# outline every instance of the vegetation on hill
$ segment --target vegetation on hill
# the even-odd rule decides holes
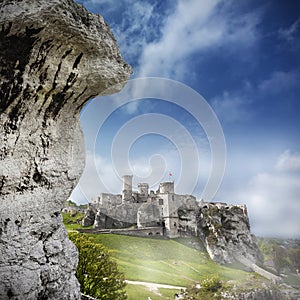
[[[91,234],[80,235],[93,238],[93,243],[108,249],[108,254],[117,264],[120,271],[126,280],[150,282],[177,286],[188,287],[187,292],[183,296],[188,299],[219,299],[221,293],[226,293],[233,290],[237,293],[249,293],[260,290],[263,294],[269,291],[269,282],[256,274],[244,271],[240,265],[225,267],[217,264],[210,259],[198,238],[161,239],[153,238],[147,238],[110,234],[95,235]],[[259,246],[265,256],[265,261],[271,272],[281,274],[289,270],[296,271],[299,265],[299,244],[294,241],[288,243],[274,239],[259,239]],[[128,284],[125,289],[130,300],[148,299],[149,296],[152,300],[167,299],[173,299],[173,295],[180,292],[175,289],[162,289],[150,290],[145,286]],[[71,216],[70,214],[63,214],[64,221],[68,230],[72,231],[82,227],[78,223],[82,215]],[[286,282],[295,286],[299,278],[296,273],[286,276]],[[272,293],[278,293],[277,287],[272,287]],[[216,289],[210,289],[210,283]],[[205,283],[208,283],[208,288],[205,288]],[[197,288],[200,282],[201,289]]]
[[[87,295],[95,297],[102,300],[123,300],[127,299],[125,288],[126,284],[124,280],[124,275],[118,269],[116,262],[112,260],[106,248],[100,244],[94,242],[94,239],[85,235],[73,232],[69,233],[70,238],[76,246],[79,252],[79,260],[76,275],[81,287],[81,292]]]
[[[167,284],[179,286],[186,286],[200,281],[210,275],[217,275],[223,280],[246,280],[251,275],[244,271],[218,265],[209,258],[207,253],[187,246],[182,243],[182,239],[171,240],[169,239],[162,239],[146,238],[118,235],[107,234],[103,235],[89,235],[94,237],[95,241],[107,247],[111,251],[111,255],[116,259],[121,271],[125,273],[125,279]],[[197,239],[185,239],[185,243],[189,240],[194,243]]]
[[[62,212],[63,222],[65,226],[68,231],[76,230],[77,229],[82,228],[81,224],[80,223],[84,216],[84,214],[80,213],[75,213],[77,214],[73,215],[69,213],[63,213]]]
[[[77,204],[71,200],[69,199],[65,201],[65,207],[73,207],[71,206],[76,207],[77,205]]]
[[[185,292],[181,294],[183,298],[181,299],[184,300],[191,300],[191,299],[195,300],[199,299],[203,300],[220,299],[221,299],[221,291],[227,289],[227,287],[223,285],[221,281],[218,276],[210,276],[202,280],[198,286],[196,285],[193,286],[188,288]]]
[[[87,209],[88,208],[88,204],[82,204],[78,205],[78,204],[69,199],[65,201],[65,207],[78,207],[83,209]]]
[[[196,249],[201,249],[198,238],[172,239],[163,239],[147,238],[107,234],[101,235],[89,235],[94,237],[96,242],[103,244],[109,249],[112,257],[116,259],[120,269],[124,273],[126,280],[141,281],[167,284],[177,286],[188,287],[188,293],[185,295],[186,299],[219,299],[211,295],[220,296],[220,293],[228,293],[234,290],[238,298],[241,293],[255,293],[261,290],[263,294],[269,291],[269,281],[254,273],[219,265],[212,261],[206,252]],[[145,299],[149,296],[153,299],[174,299],[162,291],[160,296],[155,293],[145,289],[143,286],[131,286],[130,283],[127,287],[128,295],[130,300],[136,300]],[[195,287],[199,284],[203,284],[207,283],[207,288],[201,289]],[[218,292],[213,292],[210,287],[219,287]],[[173,295],[181,291],[176,290],[172,290]],[[272,287],[272,293],[276,291],[275,287]]]
[[[278,275],[281,275],[286,283],[296,286],[300,286],[300,241],[296,240],[269,238],[258,238],[258,245],[260,249],[264,256],[264,264],[269,270]]]

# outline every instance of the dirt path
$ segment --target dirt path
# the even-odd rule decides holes
[[[279,283],[283,280],[280,277],[273,274],[258,266],[254,263],[244,257],[236,257],[241,263],[250,268],[255,272],[264,277],[268,279],[273,281],[275,283]]]
[[[176,289],[181,290],[181,289],[185,290],[186,289],[185,287],[177,286],[168,285],[164,284],[154,283],[149,282],[135,281],[125,280],[127,284],[136,285],[142,285],[146,287],[152,292],[156,294],[161,296],[161,294],[158,289],[160,288],[169,289]]]

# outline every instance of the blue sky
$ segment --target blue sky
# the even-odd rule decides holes
[[[160,77],[175,80],[200,93],[213,110],[222,127],[226,143],[226,166],[223,179],[212,200],[233,203],[247,204],[249,211],[252,230],[256,235],[273,236],[300,237],[300,117],[300,1],[252,0],[239,1],[203,0],[153,1],[129,0],[123,1],[77,0],[91,12],[101,14],[110,26],[118,42],[122,56],[133,68],[132,79],[143,77]],[[200,199],[210,174],[210,168],[215,159],[211,152],[211,137],[193,114],[200,108],[185,109],[173,103],[152,97],[150,92],[143,98],[128,102],[112,97],[104,97],[91,101],[83,111],[81,119],[86,141],[87,160],[85,171],[71,198],[82,203],[101,192],[119,193],[121,189],[120,177],[122,172],[130,172],[140,181],[150,181],[151,188],[155,189],[159,181],[168,180],[169,170],[173,175],[178,193],[191,192]],[[185,103],[192,102],[189,97]],[[223,168],[219,165],[220,174]],[[111,111],[110,116],[104,114]],[[139,128],[140,132],[133,130]]]

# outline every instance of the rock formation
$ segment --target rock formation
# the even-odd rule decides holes
[[[254,263],[262,261],[262,256],[258,248],[255,236],[250,233],[250,226],[246,206],[244,205],[228,205],[224,203],[201,203],[200,207],[200,212],[198,228],[198,234],[203,241],[210,256],[213,260],[221,264],[233,262],[244,258]]]
[[[0,264],[0,299],[80,299],[79,286],[74,274],[77,262],[77,252],[74,246],[69,240],[61,218],[60,212],[65,201],[78,181],[84,166],[84,146],[79,121],[79,112],[87,101],[96,95],[117,92],[129,77],[131,69],[122,59],[112,33],[102,17],[90,14],[81,6],[70,0],[2,0],[0,6],[0,53],[1,57],[0,72],[1,79],[0,88]]]

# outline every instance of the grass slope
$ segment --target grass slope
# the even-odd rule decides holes
[[[159,300],[164,299],[169,300],[174,299],[174,294],[179,291],[178,290],[166,289],[158,289],[158,291],[151,291],[146,287],[139,285],[127,285],[126,290],[128,296],[128,300],[147,300],[149,296],[152,300]]]
[[[68,231],[73,231],[77,229],[83,228],[80,224],[84,216],[84,214],[78,213],[74,216],[73,216],[69,213],[62,213],[63,221],[63,222],[65,226]],[[86,228],[90,228],[93,226],[88,226],[90,227],[84,227]]]
[[[191,248],[182,244],[180,240],[156,239],[127,236],[107,234],[101,235],[92,235],[96,242],[101,243],[109,249],[111,254],[116,260],[120,269],[125,275],[125,279],[158,283],[180,286],[187,286],[199,281],[212,274],[218,275],[222,280],[227,281],[232,279],[241,281],[249,279],[250,274],[246,272],[218,265],[209,259],[206,253]]]
[[[191,248],[191,244],[199,244],[199,239],[195,238],[168,239],[148,238],[136,237],[112,234],[104,234],[100,235],[90,234],[96,242],[103,244],[109,251],[118,264],[119,270],[123,272],[127,280],[141,281],[157,283],[187,287],[198,282],[211,275],[216,275],[225,282],[232,280],[243,289],[247,289],[250,285],[255,287],[260,285],[261,279],[258,275],[240,270],[218,265],[211,260],[205,250],[201,251]],[[179,290],[161,289],[153,291],[142,285],[132,285],[128,284],[126,288],[129,300],[147,300],[149,296],[152,300],[167,299],[174,299],[174,294]],[[80,215],[72,216],[68,214],[62,214],[67,230],[72,231],[83,227],[77,222],[84,216]]]

